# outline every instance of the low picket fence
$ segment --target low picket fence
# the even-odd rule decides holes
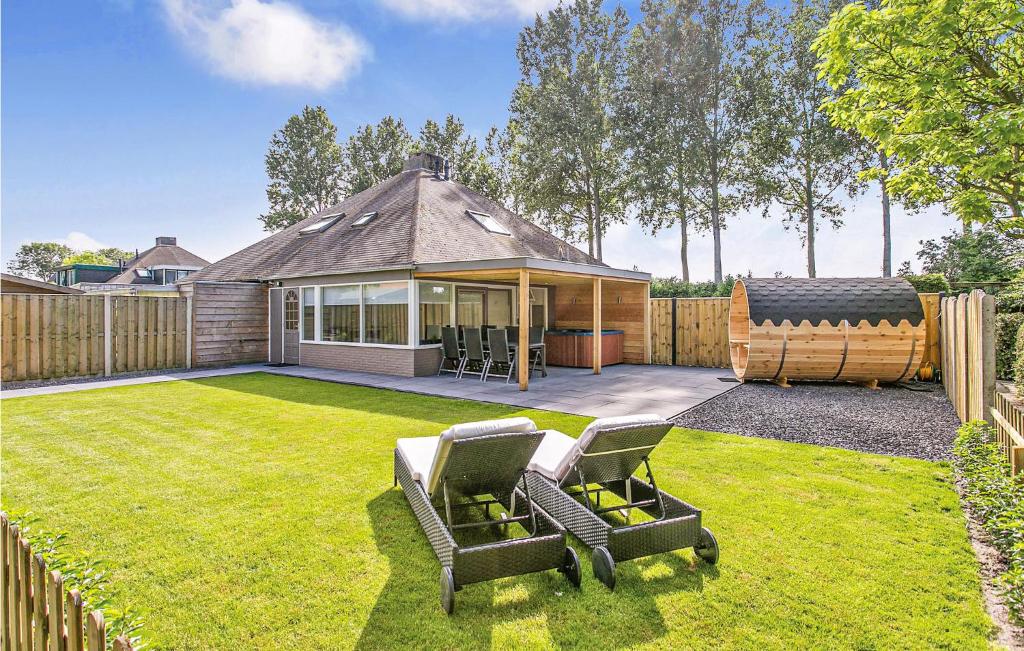
[[[41,554],[34,554],[29,544],[22,536],[17,526],[9,522],[5,514],[0,515],[0,645],[3,651],[104,651],[110,647],[115,651],[133,651],[130,641],[122,635],[108,642],[103,613],[97,609],[85,614],[82,598],[78,590],[65,588],[61,574],[57,571],[47,571],[47,565]]]

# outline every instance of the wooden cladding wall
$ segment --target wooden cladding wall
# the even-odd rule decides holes
[[[266,362],[268,358],[268,287],[260,283],[234,283],[194,282],[192,288],[193,312],[192,344],[193,366],[219,366],[243,363]]]
[[[726,368],[731,366],[728,337],[729,297],[704,298],[651,299],[651,340],[653,364]]]
[[[41,554],[34,555],[29,543],[23,538],[17,526],[10,523],[5,514],[0,514],[0,617],[0,647],[4,650],[26,650],[106,651],[108,642],[104,618],[101,611],[94,610],[86,614],[82,597],[77,589],[65,590],[61,573],[57,571],[48,571],[46,562]],[[126,637],[120,636],[110,642],[113,651],[132,651],[131,643]]]
[[[647,295],[647,285],[640,283],[620,282],[605,280],[602,284],[602,328],[623,330],[623,363],[645,364],[645,339],[646,335],[645,318]],[[574,328],[593,329],[593,284],[588,280],[583,282],[559,283],[555,292],[554,311],[556,328]]]
[[[187,367],[187,299],[176,297],[142,297],[132,296],[9,294],[0,297],[0,318],[2,322],[2,381],[17,381],[95,375],[119,372]]]

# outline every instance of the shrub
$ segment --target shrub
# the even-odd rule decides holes
[[[1008,462],[996,443],[992,442],[994,431],[982,421],[972,421],[960,427],[954,447],[955,465],[959,474],[964,481],[964,496],[990,536],[993,544],[1007,561],[1007,570],[999,579],[1009,606],[1018,621],[1024,621],[1024,483],[1011,476]]]
[[[22,536],[31,546],[33,554],[41,554],[49,570],[57,570],[62,574],[66,590],[77,589],[81,593],[85,614],[97,609],[102,610],[106,626],[108,651],[112,650],[114,639],[123,635],[127,637],[135,651],[141,651],[147,647],[140,636],[144,622],[140,615],[132,606],[119,603],[111,594],[106,572],[101,562],[67,550],[67,534],[47,532],[35,526],[37,518],[30,513],[19,514],[6,511],[10,524],[17,525]]]
[[[998,313],[996,319],[996,374],[999,379],[1008,380],[1013,380],[1015,376],[1015,362],[1020,354],[1017,350],[1018,334],[1024,322],[1024,313],[1012,313],[1006,314]]]
[[[696,282],[685,282],[674,277],[652,279],[651,298],[686,298],[709,297],[730,297],[736,278],[731,275],[727,275],[720,284],[712,281]]]
[[[1012,280],[1010,284],[997,294],[995,298],[997,309],[1000,313],[1008,313],[1013,312],[1024,313],[1024,270]]]
[[[942,292],[951,293],[951,287],[947,279],[941,273],[929,273],[920,275],[909,275],[903,276],[915,289],[918,293],[937,293]]]

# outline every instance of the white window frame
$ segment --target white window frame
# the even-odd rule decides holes
[[[449,287],[451,296],[449,301],[450,315],[449,319],[452,324],[455,324],[456,316],[456,283],[451,281],[423,279],[411,279],[411,294],[415,299],[415,319],[413,323],[415,327],[410,338],[410,345],[415,348],[424,349],[442,348],[444,344],[419,344],[419,305],[420,305],[418,288],[420,283],[436,285],[445,285]]]
[[[405,349],[414,348],[412,335],[405,344],[393,344],[369,343],[365,342],[365,312],[364,285],[396,284],[405,282],[408,294],[409,318],[410,329],[415,323],[413,314],[414,310],[413,280],[404,281],[400,279],[349,283],[335,283],[320,285],[305,285],[300,288],[314,287],[315,307],[315,317],[314,340],[301,339],[302,333],[300,328],[300,343],[320,345],[331,345],[357,347]],[[334,287],[358,287],[359,303],[359,342],[345,342],[323,341],[322,336],[322,323],[323,289]]]

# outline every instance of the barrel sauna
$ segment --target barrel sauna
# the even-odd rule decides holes
[[[740,380],[766,379],[784,383],[788,380],[806,380],[871,382],[895,382],[912,377],[920,365],[925,346],[926,328],[923,307],[916,290],[903,278],[758,279],[748,278],[736,281],[731,297],[729,325],[730,354],[734,372]]]

